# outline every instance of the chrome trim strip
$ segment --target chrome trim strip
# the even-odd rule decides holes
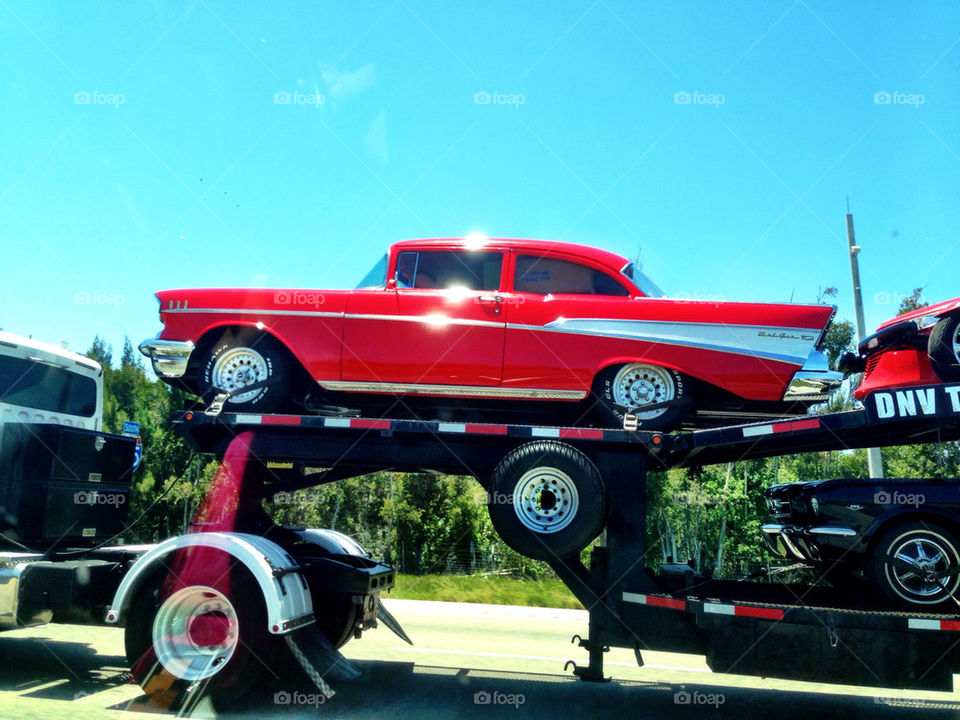
[[[800,366],[808,356],[817,331],[796,328],[749,325],[733,325],[721,323],[700,323],[619,319],[575,318],[557,320],[542,326],[508,324],[506,328],[534,331],[542,331],[628,339],[682,347],[690,347],[752,357],[759,357]],[[810,334],[810,341],[804,340],[800,337],[792,338],[783,352],[774,352],[756,347],[754,338],[745,337],[742,331],[753,332],[770,332],[769,340],[782,341],[773,334],[798,333]],[[718,335],[713,342],[706,342],[690,332],[691,328],[701,328],[700,336]]]
[[[373,392],[397,394],[505,398],[532,399],[578,400],[585,398],[589,391],[517,388],[431,384],[385,383],[354,381],[325,381],[321,380],[317,382],[326,390],[349,392]]]
[[[858,534],[856,530],[850,528],[840,527],[812,527],[807,532],[816,535],[825,535],[843,537],[853,537]]]
[[[239,309],[217,308],[184,308],[174,308],[161,310],[162,313],[195,313],[218,314],[243,314],[266,315],[297,316],[330,317],[336,317],[340,318],[344,317],[344,312],[338,312],[302,311],[284,310],[262,309]]]
[[[343,317],[347,319],[374,320],[401,322],[418,322],[440,327],[451,325],[471,326],[501,328],[506,327],[504,322],[465,319],[459,318],[449,318],[440,313],[428,315],[389,315],[367,314],[348,314]]]
[[[830,393],[842,384],[844,374],[834,371],[797,371],[791,380],[783,397],[783,401],[812,400],[826,400]]]
[[[779,534],[783,532],[785,526],[781,524],[765,524],[761,526],[761,531],[768,534]]]

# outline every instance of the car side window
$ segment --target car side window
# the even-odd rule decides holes
[[[629,292],[624,286],[608,274],[585,265],[556,258],[527,255],[517,256],[514,286],[515,291],[547,295],[560,293],[611,296],[628,296]]]
[[[461,288],[471,290],[494,290],[499,289],[504,254],[498,252],[470,251],[428,250],[430,251],[403,251],[398,256],[396,279],[398,288],[435,289]]]

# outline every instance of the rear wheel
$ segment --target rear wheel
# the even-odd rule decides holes
[[[598,374],[594,392],[598,402],[598,410],[602,421],[609,426],[621,427],[628,408],[637,408],[635,414],[641,428],[664,430],[672,429],[679,425],[689,411],[690,389],[683,375],[674,370],[655,365],[640,363],[629,364],[608,368]],[[678,401],[674,406],[643,412],[643,406],[671,401]]]
[[[928,353],[933,367],[939,377],[946,382],[950,382],[960,380],[960,314],[940,319],[931,331],[928,343]]]
[[[234,411],[274,412],[278,410],[289,401],[293,368],[288,355],[280,344],[271,337],[244,330],[229,331],[212,344],[200,361],[199,392],[208,403],[219,392],[230,392],[231,396],[226,404],[227,409]],[[244,392],[243,388],[268,381],[272,382],[268,386]]]
[[[872,562],[872,579],[888,598],[899,604],[932,606],[947,603],[954,605],[950,595],[956,595],[960,586],[960,543],[952,532],[937,524],[926,522],[912,522],[892,528],[883,534],[873,551]]]
[[[257,686],[257,679],[268,677],[282,640],[268,633],[266,609],[258,584],[248,570],[226,554],[214,550],[203,557],[208,570],[192,567],[189,582],[182,582],[166,572],[158,572],[146,580],[132,602],[125,630],[125,649],[133,678],[159,706],[175,710],[189,707],[201,694],[208,695],[218,708],[235,705]],[[216,554],[215,561],[207,563]]]
[[[517,552],[536,559],[563,558],[576,554],[590,543],[602,530],[606,515],[606,498],[600,474],[589,458],[572,446],[552,441],[539,441],[525,444],[509,453],[499,464],[494,472],[489,488],[488,507],[492,523],[505,542]]]

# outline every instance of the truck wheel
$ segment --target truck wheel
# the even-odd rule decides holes
[[[508,454],[495,469],[489,487],[488,507],[492,523],[505,542],[517,552],[536,559],[563,558],[576,554],[590,543],[604,527],[606,513],[606,498],[600,473],[589,459],[574,447],[556,441],[536,441],[520,446]]]
[[[643,405],[691,398],[689,388],[682,375],[674,370],[655,365],[639,363],[631,363],[606,369],[597,375],[594,391],[601,422],[609,426],[622,428],[627,407],[642,407]],[[642,429],[670,430],[678,426],[688,412],[689,402],[674,407],[644,412],[637,410],[636,415]]]
[[[940,319],[932,329],[928,341],[928,354],[932,365],[937,374],[943,381],[948,382],[960,380],[960,314]]]
[[[216,708],[234,706],[259,684],[256,680],[268,678],[281,646],[279,639],[268,634],[265,603],[258,584],[250,572],[227,555],[225,563],[209,563],[210,571],[196,570],[189,585],[163,570],[148,578],[132,602],[125,630],[125,650],[133,678],[157,704],[170,709],[180,709],[199,693],[208,694]],[[226,572],[218,571],[223,567],[231,568]]]
[[[960,564],[960,545],[953,533],[941,526],[927,522],[911,522],[893,528],[884,533],[874,548],[872,556],[872,579],[888,598],[899,604],[932,606],[947,603],[953,604],[950,594],[956,594],[960,586],[960,575],[956,574]]]
[[[241,330],[227,332],[211,346],[201,361],[198,388],[205,400],[210,401],[217,392],[229,391],[233,393],[225,407],[232,411],[272,412],[281,408],[289,399],[292,369],[289,357],[282,346],[271,337]],[[243,393],[243,387],[263,382],[272,379],[273,385]]]

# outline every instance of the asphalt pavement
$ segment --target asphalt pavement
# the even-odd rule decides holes
[[[960,694],[888,690],[791,682],[711,673],[702,657],[668,653],[645,652],[643,667],[638,667],[631,651],[612,649],[605,659],[608,683],[578,682],[563,666],[569,659],[585,664],[587,654],[570,640],[574,634],[586,634],[587,616],[583,611],[395,600],[386,603],[416,644],[410,647],[383,626],[348,644],[343,651],[363,672],[358,680],[333,684],[337,694],[325,700],[301,674],[277,667],[270,689],[251,697],[227,716],[250,718],[413,718],[623,718],[804,718],[923,718],[960,717]],[[141,713],[173,715],[154,705],[129,680],[123,653],[123,633],[121,629],[55,624],[0,634],[0,719],[40,718],[78,720],[89,718],[131,718]],[[215,717],[213,709],[202,701],[192,712],[193,717]]]

